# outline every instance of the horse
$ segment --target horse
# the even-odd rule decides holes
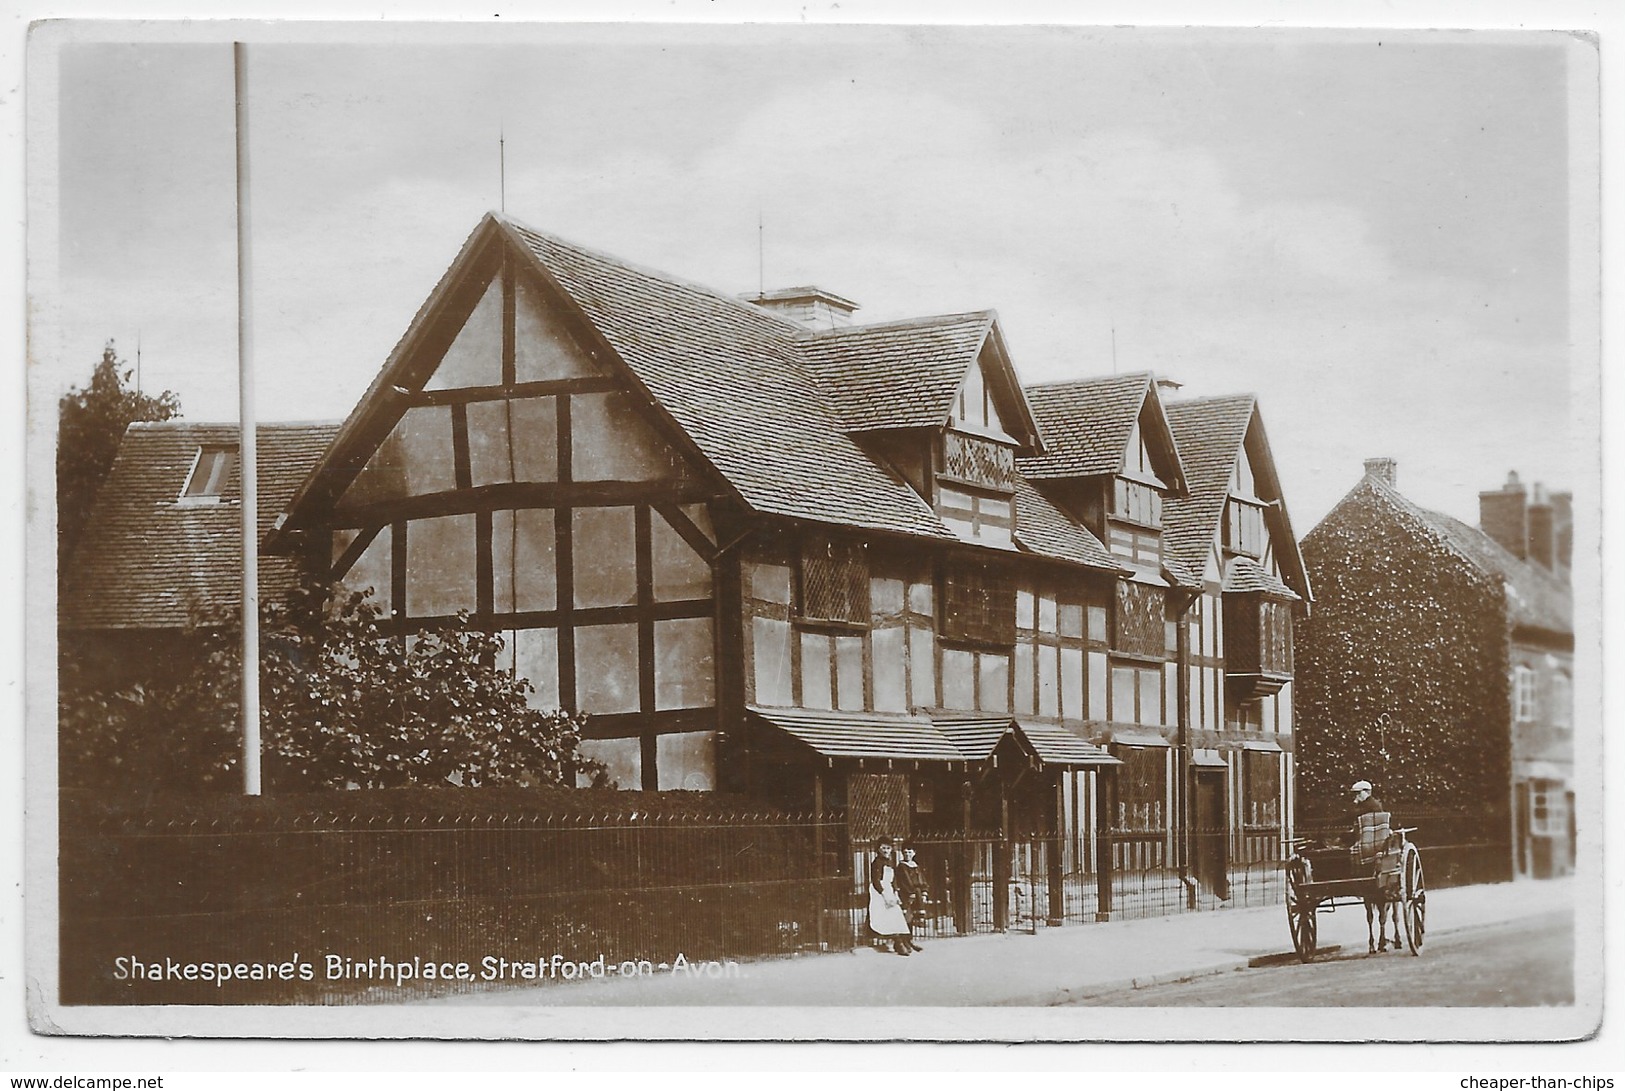
[[[1373,894],[1363,898],[1368,928],[1368,953],[1378,953],[1387,951],[1390,942],[1386,934],[1386,923],[1391,914],[1393,932],[1392,947],[1396,952],[1404,949],[1400,933],[1400,898],[1397,891],[1383,888],[1379,879],[1379,885]],[[1377,925],[1375,937],[1372,931],[1374,917]]]
[[[1380,811],[1359,815],[1356,825],[1357,840],[1352,850],[1358,866],[1372,869],[1373,881],[1370,893],[1362,897],[1368,925],[1368,953],[1379,953],[1388,950],[1387,921],[1391,913],[1393,924],[1392,946],[1396,951],[1404,949],[1400,934],[1400,903],[1402,899],[1399,853],[1391,848],[1394,840],[1388,813]],[[1374,918],[1376,925],[1375,935],[1372,927]]]

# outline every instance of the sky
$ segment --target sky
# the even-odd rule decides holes
[[[482,42],[262,42],[248,46],[248,118],[258,415],[264,420],[345,417],[482,214],[504,202],[513,218],[588,246],[733,293],[812,282],[861,303],[860,321],[993,308],[1024,382],[1148,369],[1185,384],[1175,397],[1256,392],[1297,532],[1304,535],[1360,477],[1365,457],[1396,457],[1401,490],[1416,501],[1476,523],[1478,491],[1498,487],[1510,470],[1554,488],[1573,487],[1598,438],[1575,426],[1575,401],[1596,383],[1595,350],[1574,349],[1570,266],[1597,243],[1571,237],[1571,130],[1586,131],[1569,94],[1575,47],[1566,36],[1028,27],[551,27]],[[176,390],[189,419],[234,419],[237,411],[233,80],[231,48],[225,43],[66,43],[58,53],[56,277],[31,286],[52,335],[35,339],[36,398],[84,381],[109,338],[133,365],[139,344],[142,388]]]

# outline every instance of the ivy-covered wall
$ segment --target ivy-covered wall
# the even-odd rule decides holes
[[[1300,824],[1342,821],[1349,808],[1348,786],[1357,779],[1368,779],[1399,822],[1456,814],[1466,821],[1447,824],[1485,840],[1510,839],[1511,729],[1509,643],[1503,584],[1451,550],[1437,533],[1366,480],[1352,492],[1301,543],[1316,598],[1311,615],[1297,627],[1297,790]]]

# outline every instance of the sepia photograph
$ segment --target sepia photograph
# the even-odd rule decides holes
[[[27,1015],[36,1034],[668,1040],[1564,1042],[1594,1035],[1603,1013],[1599,38],[1587,32],[951,24],[111,22],[42,21],[28,35]]]

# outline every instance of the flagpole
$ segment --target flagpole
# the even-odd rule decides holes
[[[245,795],[261,795],[260,739],[257,436],[255,415],[251,299],[252,291],[250,245],[251,211],[248,181],[249,147],[246,44],[233,42],[235,100],[239,398],[240,402],[239,468],[241,487],[242,565],[242,652],[241,656],[242,762]]]

